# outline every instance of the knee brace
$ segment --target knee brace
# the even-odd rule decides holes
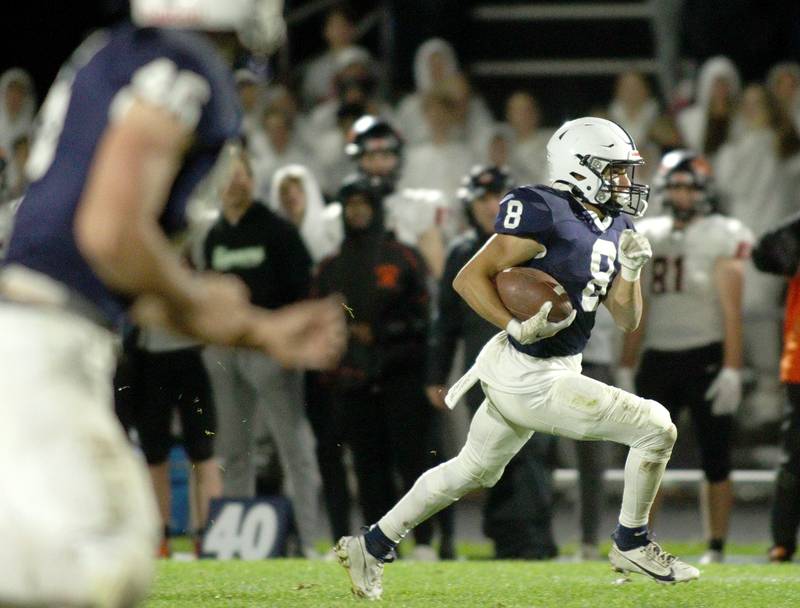
[[[658,402],[651,400],[644,400],[649,409],[649,418],[644,428],[644,433],[641,437],[631,444],[631,448],[641,452],[643,460],[650,462],[664,463],[668,461],[677,437],[677,428],[672,422],[669,412]]]

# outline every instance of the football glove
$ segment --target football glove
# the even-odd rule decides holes
[[[723,367],[705,394],[705,399],[712,401],[711,406],[712,414],[716,416],[731,415],[735,414],[742,400],[742,383],[740,370],[728,367]]]
[[[506,328],[507,333],[519,342],[526,345],[534,343],[545,338],[549,338],[570,325],[576,317],[577,311],[573,309],[569,316],[558,322],[554,322],[548,321],[547,317],[554,304],[549,301],[543,304],[535,315],[523,322],[513,319],[509,322]]]
[[[652,256],[652,250],[649,242],[645,236],[631,229],[626,229],[621,234],[619,240],[619,258],[623,280],[633,282],[639,279],[642,268]]]

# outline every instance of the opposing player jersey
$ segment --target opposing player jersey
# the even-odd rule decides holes
[[[543,186],[524,186],[509,192],[501,202],[494,232],[533,239],[545,247],[545,252],[527,262],[526,266],[546,272],[555,278],[566,290],[578,316],[570,326],[551,337],[529,345],[523,345],[509,336],[510,343],[519,351],[537,357],[548,357],[574,355],[582,352],[591,334],[597,308],[604,298],[611,283],[619,270],[618,249],[620,233],[634,227],[628,216],[608,217],[601,220],[582,205],[569,193]]]
[[[95,33],[81,45],[61,70],[45,101],[27,169],[31,184],[17,213],[5,263],[22,265],[52,277],[95,305],[110,322],[117,321],[128,303],[122,295],[113,292],[100,281],[78,250],[73,229],[76,209],[87,179],[97,146],[108,124],[124,113],[135,98],[169,111],[196,134],[174,183],[159,222],[166,233],[172,234],[185,228],[187,203],[196,193],[199,184],[214,165],[225,142],[238,136],[241,115],[231,74],[214,49],[202,36],[193,33],[149,28],[141,29],[125,22],[112,29]]]
[[[714,278],[714,265],[719,258],[748,258],[753,240],[752,234],[739,220],[717,214],[695,218],[684,230],[675,230],[673,217],[666,215],[643,220],[637,224],[637,229],[649,239],[653,252],[653,259],[643,274],[642,285],[648,308],[645,324],[644,348],[673,351],[694,348],[722,341],[724,336],[723,318]]]

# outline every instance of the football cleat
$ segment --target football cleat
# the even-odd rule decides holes
[[[334,548],[338,562],[347,570],[351,583],[351,588],[353,595],[359,598],[371,600],[379,600],[382,595],[382,580],[384,563],[370,554],[366,548],[364,536],[344,536],[337,543]]]
[[[632,573],[642,574],[657,582],[664,584],[670,584],[698,579],[700,574],[698,569],[680,560],[676,557],[666,552],[653,540],[646,545],[623,551],[614,542],[609,555],[609,559],[614,569],[625,574]]]

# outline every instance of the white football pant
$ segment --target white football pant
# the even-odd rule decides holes
[[[145,595],[151,580],[159,533],[158,514],[143,463],[135,456],[113,412],[113,376],[115,364],[112,334],[92,323],[65,311],[0,303],[0,605],[71,605],[112,607],[133,605]]]
[[[537,430],[578,440],[608,440],[631,446],[623,474],[625,482],[619,520],[624,526],[635,527],[647,524],[650,509],[678,434],[667,410],[657,402],[644,399],[580,374],[580,356],[539,359],[522,355],[507,343],[504,332],[488,343],[479,356],[475,368],[480,376],[486,398],[472,420],[466,443],[456,457],[424,473],[406,495],[379,522],[380,529],[392,540],[399,541],[411,529],[468,492],[483,487],[491,487],[500,479],[506,465]],[[520,392],[520,377],[527,379],[528,392]]]

